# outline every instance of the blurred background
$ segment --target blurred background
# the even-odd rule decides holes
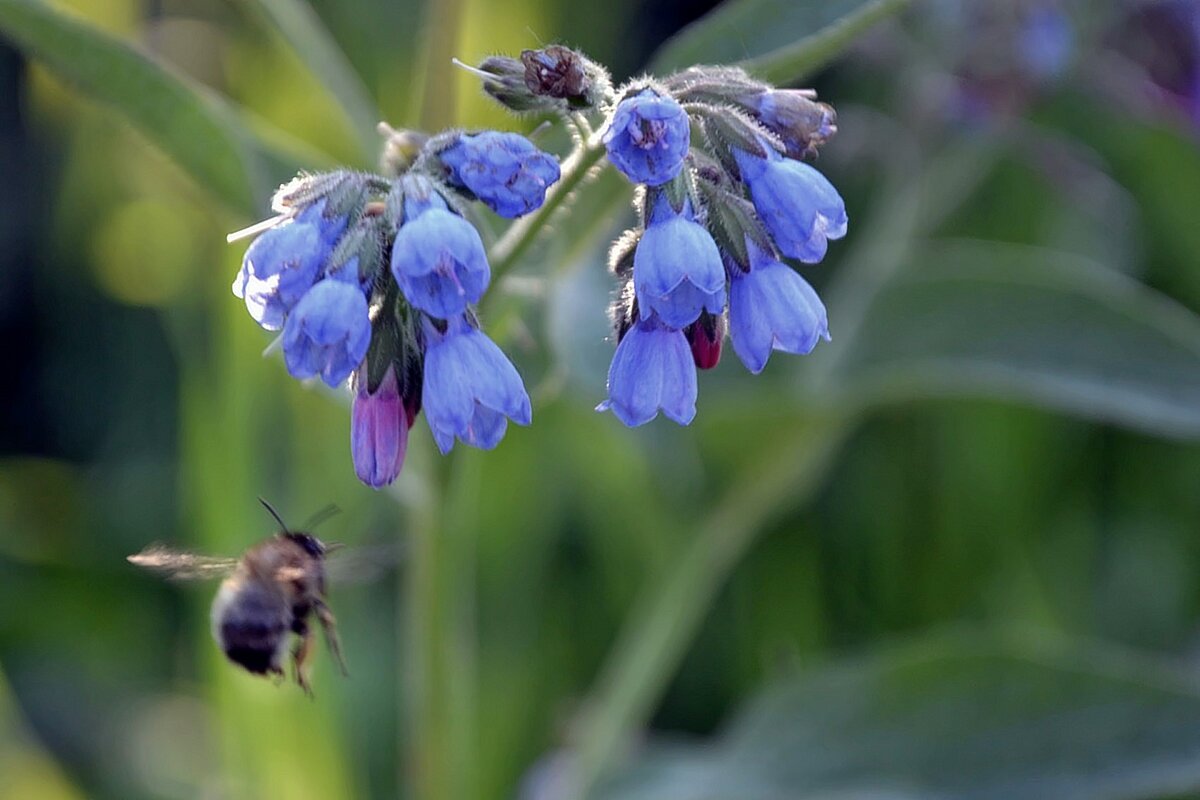
[[[582,794],[616,798],[1200,798],[1200,156],[1200,4],[1183,0],[1141,2],[634,0],[207,2],[200,0],[2,0],[0,10],[0,323],[4,385],[0,423],[0,798],[567,798]],[[497,451],[438,458],[420,424],[398,485],[379,494],[357,483],[350,464],[347,397],[292,381],[229,287],[244,248],[223,237],[265,215],[270,189],[298,167],[372,166],[378,145],[372,123],[531,129],[537,120],[509,118],[451,64],[556,42],[578,47],[624,80],[643,71],[752,58],[779,84],[813,86],[838,109],[840,130],[817,162],[845,197],[852,225],[824,263],[803,270],[828,303],[833,341],[803,359],[777,355],[762,376],[749,376],[731,356],[700,378],[699,417],[686,429],[663,420],[633,431],[598,413],[608,363],[606,244],[630,221],[627,183],[609,173],[584,189],[499,288],[485,321],[519,366],[534,399],[534,426],[512,429]],[[150,541],[232,556],[273,530],[258,495],[296,524],[330,502],[342,510],[317,533],[349,544],[394,543],[398,563],[381,577],[331,588],[351,676],[341,680],[324,650],[316,656],[315,701],[226,665],[207,634],[212,586],[164,583],[124,562]],[[225,115],[277,155],[232,180],[208,126]],[[141,71],[163,62],[202,110],[176,116]],[[564,155],[570,143],[552,131],[544,145]],[[854,35],[828,36],[845,16]]]

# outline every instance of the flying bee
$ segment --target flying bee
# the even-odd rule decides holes
[[[127,558],[131,563],[175,579],[223,579],[211,608],[212,635],[228,659],[254,674],[284,677],[283,663],[292,635],[297,638],[291,653],[294,680],[306,694],[312,695],[307,669],[313,638],[309,617],[315,617],[322,628],[327,646],[344,675],[348,674],[343,659],[334,616],[326,602],[326,556],[339,546],[326,544],[310,533],[289,530],[273,507],[260,497],[260,501],[280,526],[279,532],[249,548],[239,559],[212,557],[174,550],[156,543]],[[305,527],[311,527],[337,510],[330,506]]]

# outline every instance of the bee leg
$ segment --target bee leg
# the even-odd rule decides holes
[[[340,642],[336,627],[336,620],[332,612],[324,602],[317,600],[314,604],[314,610],[323,629],[327,645],[339,666],[344,677],[349,675],[341,650]]]
[[[308,678],[308,670],[306,664],[310,652],[313,637],[312,632],[307,625],[302,624],[296,629],[299,639],[292,653],[293,674],[297,684],[310,698],[314,695]]]

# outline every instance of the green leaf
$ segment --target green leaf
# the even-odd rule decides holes
[[[1167,660],[1139,656],[1089,642],[1042,637],[961,635],[930,637],[905,646],[877,650],[861,658],[833,663],[767,691],[712,746],[675,747],[644,758],[600,795],[611,800],[643,798],[773,800],[777,798],[872,798],[892,800],[981,800],[997,798],[1032,800],[1128,800],[1200,790],[1200,694],[1193,680]]]
[[[275,184],[295,171],[297,160],[284,149],[266,144],[246,128],[235,111],[218,97],[134,47],[35,0],[0,0],[0,34],[89,96],[116,109],[208,189],[234,209],[248,213],[255,211]]]
[[[768,81],[784,84],[799,80],[837,57],[867,29],[906,6],[910,0],[729,0],[673,37],[658,52],[652,61],[651,72],[662,73],[701,63],[707,64],[740,62],[752,72]]]
[[[1072,254],[1021,246],[967,241],[934,244],[913,258],[914,267],[901,271],[876,297],[835,372],[849,396],[867,404],[947,396],[1002,397],[1016,399],[1159,434],[1186,437],[1200,436],[1200,319],[1190,311],[1125,276]]]

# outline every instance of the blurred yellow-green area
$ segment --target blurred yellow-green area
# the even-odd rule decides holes
[[[152,56],[304,167],[375,166],[373,121],[530,131],[539,120],[509,116],[451,63],[560,42],[609,66],[617,83],[678,58],[721,63],[808,47],[843,14],[878,13],[878,21],[818,59],[777,61],[839,110],[839,130],[816,162],[846,198],[851,232],[804,274],[828,302],[833,340],[802,359],[777,353],[762,376],[750,376],[731,354],[700,378],[699,417],[685,429],[663,419],[632,431],[593,407],[602,399],[609,358],[607,244],[631,219],[628,184],[610,172],[580,190],[494,292],[484,324],[519,366],[534,402],[534,425],[512,429],[497,450],[439,456],[420,422],[397,486],[376,493],[356,481],[349,457],[349,396],[294,381],[229,288],[245,247],[224,237],[256,219],[178,164],[103,88],[134,79],[88,61],[72,79],[17,27],[33,0],[0,1],[0,323],[4,387],[0,435],[0,799],[31,798],[638,798],[1200,798],[1200,150],[1200,4],[1191,1],[715,0],[314,1],[68,0],[50,8]],[[273,531],[259,495],[297,523],[332,502],[342,510],[317,532],[340,543],[391,547],[396,562],[379,577],[331,586],[351,676],[341,679],[324,649],[315,656],[315,700],[226,663],[208,635],[212,585],[163,582],[124,561],[149,542],[231,556]],[[257,213],[266,214],[273,172],[256,177]],[[565,156],[570,142],[556,129],[538,141]]]

